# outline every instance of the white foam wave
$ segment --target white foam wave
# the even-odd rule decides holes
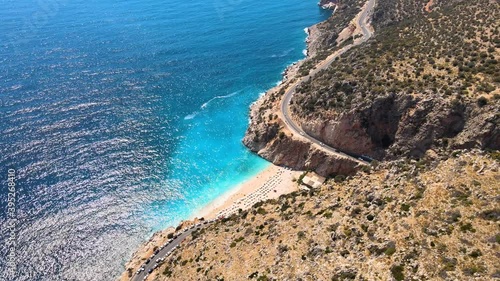
[[[184,120],[190,120],[196,117],[199,113],[200,112],[195,111],[197,112],[195,112],[184,117]]]
[[[237,91],[230,94],[226,95],[217,96],[209,100],[201,105],[200,109],[202,110],[206,108],[212,101],[219,99],[224,99],[232,97],[239,93],[239,91]],[[184,117],[184,120],[191,120],[195,118],[200,112],[198,111],[196,111]]]
[[[211,102],[217,99],[224,99],[229,98],[233,96],[234,96],[240,92],[238,91],[232,93],[227,95],[217,96],[204,103],[201,107],[201,109],[205,109]]]

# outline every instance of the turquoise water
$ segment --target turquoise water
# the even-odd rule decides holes
[[[249,105],[281,79],[281,73],[288,64],[303,58],[305,28],[328,17],[328,12],[319,9],[314,0],[269,1],[225,0],[203,1],[158,0],[132,1],[93,0],[53,1],[4,0],[1,4],[0,47],[0,167],[3,178],[9,168],[15,169],[17,178],[16,239],[17,276],[5,276],[8,249],[5,242],[10,234],[7,229],[6,188],[0,189],[0,264],[1,280],[113,280],[122,272],[124,263],[138,246],[154,232],[188,218],[217,197],[265,168],[269,164],[246,150],[241,141],[248,123]]]

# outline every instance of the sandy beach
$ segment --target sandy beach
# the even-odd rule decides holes
[[[295,191],[298,185],[292,181],[300,176],[301,172],[291,170],[271,164],[269,167],[255,176],[219,197],[201,210],[196,216],[210,219],[229,216],[233,213],[237,213],[239,209],[246,210],[258,202],[270,199],[278,198],[281,195]]]

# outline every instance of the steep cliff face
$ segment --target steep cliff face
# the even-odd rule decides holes
[[[339,174],[348,175],[354,174],[358,167],[358,163],[347,158],[332,155],[320,149],[316,146],[310,143],[295,137],[289,132],[284,133],[284,127],[280,118],[274,114],[279,103],[275,98],[278,94],[275,90],[271,90],[254,104],[251,109],[250,118],[250,125],[244,137],[243,142],[250,150],[257,153],[262,157],[277,165],[284,166],[299,170],[312,170],[323,176],[331,176]]]
[[[332,155],[315,147],[309,143],[304,141],[295,139],[285,134],[282,138],[275,138],[270,141],[266,147],[258,151],[259,155],[275,164],[289,167],[300,170],[312,170],[321,175],[330,176],[338,174],[347,175],[353,174],[356,170],[358,164],[352,160]]]
[[[422,157],[426,151],[434,146],[441,146],[449,149],[478,147],[483,149],[487,148],[496,149],[500,148],[499,123],[499,117],[496,104],[480,108],[473,104],[454,103],[438,96],[429,95],[425,96],[416,96],[401,94],[390,94],[385,96],[379,97],[368,104],[360,104],[354,109],[344,112],[330,119],[309,118],[301,120],[302,127],[309,134],[333,147],[356,154],[369,155],[378,159],[394,159],[403,154],[417,158]]]
[[[402,0],[397,4],[391,1],[379,1],[376,10],[383,8],[394,13],[375,13],[378,21],[373,24],[379,27],[374,38],[342,55],[327,68],[299,86],[293,96],[290,108],[294,119],[310,135],[334,148],[359,155],[367,155],[379,160],[391,160],[403,157],[422,158],[429,149],[441,150],[444,154],[459,148],[500,149],[500,76],[498,23],[494,19],[500,17],[500,8],[498,2],[482,0],[477,3],[467,3],[456,0],[445,0],[437,2],[432,12],[425,12],[424,6],[428,1],[419,2]],[[252,110],[253,116],[244,143],[254,151],[271,161],[300,169],[313,169],[321,174],[350,172],[354,165],[345,170],[338,168],[328,169],[325,164],[338,159],[325,155],[314,157],[316,150],[289,133],[284,127],[279,116],[279,102],[287,85],[268,93]],[[323,50],[329,50],[324,39],[338,34],[338,28],[330,33],[324,28],[330,23],[326,22],[317,26],[316,48],[323,46]],[[319,62],[312,56],[301,67],[308,66],[312,68]],[[321,159],[319,163],[311,161],[310,157]],[[303,70],[296,75],[303,75],[309,71]],[[272,119],[264,118],[272,114],[277,115]],[[326,51],[318,50],[318,57]],[[462,24],[473,21],[474,25]]]
[[[339,42],[337,42],[343,30],[350,27],[354,18],[360,12],[360,7],[364,5],[365,0],[345,0],[341,1],[337,0],[320,0],[319,5],[325,9],[335,10],[335,13],[328,19],[310,28],[310,41],[308,45],[310,50],[311,57],[314,57],[314,55],[330,49],[336,47]]]

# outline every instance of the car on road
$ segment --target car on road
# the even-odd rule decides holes
[[[145,264],[148,264],[150,261],[150,259],[147,259],[145,262]]]
[[[149,269],[148,272],[148,274],[151,274],[153,271],[153,269]]]
[[[300,132],[300,135],[303,136],[305,135],[304,132]]]

